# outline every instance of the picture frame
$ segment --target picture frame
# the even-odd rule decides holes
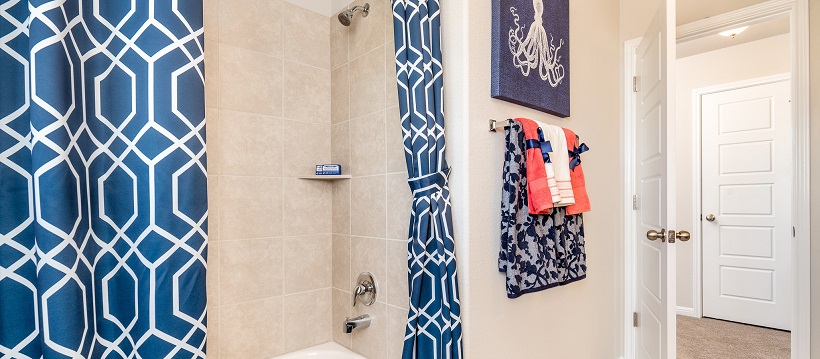
[[[500,99],[560,117],[570,117],[570,67],[569,34],[569,0],[493,0],[492,33],[492,70],[491,93],[492,98]]]

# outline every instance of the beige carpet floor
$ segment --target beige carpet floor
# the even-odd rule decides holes
[[[694,318],[686,316],[677,316],[677,359],[790,359],[790,332],[706,318]]]

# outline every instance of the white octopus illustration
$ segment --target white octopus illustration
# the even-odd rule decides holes
[[[548,38],[543,25],[542,17],[544,10],[543,0],[533,0],[534,13],[534,19],[525,39],[523,36],[526,26],[519,26],[519,17],[514,6],[509,9],[513,15],[516,28],[510,28],[508,42],[510,50],[513,55],[513,65],[520,70],[523,75],[528,77],[532,69],[536,69],[542,80],[547,81],[553,87],[558,87],[565,75],[564,64],[560,64],[561,56],[557,55],[565,41],[560,38],[558,45],[554,45],[554,38],[551,33]]]

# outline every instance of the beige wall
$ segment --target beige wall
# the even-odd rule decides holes
[[[392,14],[388,1],[370,1],[371,9],[368,18],[355,17],[350,27],[343,27],[334,15],[329,21],[332,49],[332,162],[342,164],[344,172],[353,175],[352,180],[337,181],[333,185],[333,340],[371,359],[400,358],[408,307],[407,278],[407,241],[411,201],[403,150],[395,75]],[[351,309],[351,290],[358,275],[365,271],[373,273],[379,285],[378,301],[372,306],[358,305]],[[367,313],[374,319],[371,327],[356,331],[351,335],[342,332],[344,318]],[[357,0],[351,6],[365,2]]]
[[[209,326],[208,357],[226,359],[266,358],[331,340],[331,212],[332,188],[330,182],[298,180],[299,175],[312,174],[315,163],[327,163],[330,159],[330,38],[327,17],[278,0],[205,0],[206,53],[206,96],[209,164],[210,240],[208,278]],[[307,146],[308,139],[318,139]]]
[[[545,119],[549,116],[489,98],[489,6],[471,6],[468,1],[451,1],[444,4],[445,78],[449,158],[455,169],[451,178],[464,314],[466,354],[472,357],[532,357],[532,342],[546,349],[537,355],[547,358],[616,358],[621,341],[618,328],[620,288],[616,288],[620,248],[619,239],[606,234],[618,231],[619,210],[613,184],[620,175],[621,164],[618,153],[618,76],[622,41],[640,36],[648,23],[657,1],[624,0],[620,2],[620,11],[605,3],[573,3],[572,27],[573,73],[573,120],[566,122],[553,118],[548,121],[576,129],[592,148],[584,160],[593,211],[586,218],[590,272],[590,280],[574,286],[509,300],[504,297],[503,277],[494,270],[498,241],[498,199],[500,195],[499,181],[503,135],[486,132],[486,119],[516,116],[530,116]],[[820,358],[820,279],[820,265],[813,265],[813,353],[812,358]],[[812,55],[820,57],[820,4],[812,0]],[[820,145],[813,146],[813,207],[820,207]],[[812,94],[813,138],[820,138],[820,96]],[[812,84],[814,89],[820,86],[820,60],[812,63]],[[820,235],[815,235],[812,258],[820,260]],[[620,13],[621,22],[610,17],[610,13]],[[820,223],[820,214],[814,213],[812,222]]]
[[[773,75],[789,73],[790,69],[790,39],[788,34],[777,36],[701,54],[677,60],[677,81],[676,90],[677,102],[676,114],[677,147],[676,156],[677,184],[677,227],[682,230],[692,230],[700,223],[693,216],[693,181],[692,176],[693,146],[696,146],[693,137],[692,91],[697,89]],[[693,308],[694,296],[693,247],[690,243],[677,246],[677,307]]]
[[[820,221],[820,141],[816,140],[820,138],[820,59],[820,20],[820,1],[810,0],[810,55],[810,59],[811,93],[811,160],[811,222],[815,227]],[[812,283],[812,293],[811,297],[812,313],[811,325],[812,329],[811,347],[812,359],[820,359],[820,231],[813,227],[811,242],[812,246],[812,273],[811,277]]]
[[[448,146],[453,152],[448,158],[453,167],[452,179],[455,226],[465,325],[465,355],[471,358],[563,358],[594,359],[617,358],[620,349],[619,324],[619,194],[617,190],[621,175],[619,107],[620,87],[618,2],[600,0],[573,2],[570,7],[570,38],[572,90],[571,119],[562,119],[490,98],[490,39],[491,7],[488,1],[473,6],[468,0],[445,2],[443,24],[445,53],[445,112],[447,116]],[[502,119],[519,116],[532,118],[574,129],[591,149],[584,157],[584,168],[593,210],[584,216],[589,272],[587,279],[567,286],[525,295],[518,299],[507,299],[505,291],[505,276],[497,271],[499,241],[501,169],[504,153],[504,134],[487,132],[487,119]]]
[[[652,20],[657,9],[662,0],[619,0],[620,12],[620,38],[621,42],[637,38],[642,36]]]

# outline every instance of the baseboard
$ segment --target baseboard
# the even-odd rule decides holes
[[[678,306],[677,309],[677,314],[680,315],[692,317],[696,317],[695,313],[694,308],[691,308]]]

